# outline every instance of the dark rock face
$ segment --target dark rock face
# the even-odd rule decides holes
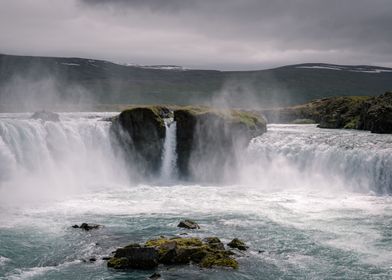
[[[123,147],[127,151],[127,155],[131,158],[132,162],[137,163],[142,173],[146,176],[157,172],[161,165],[161,158],[164,140],[166,131],[163,118],[167,116],[170,112],[167,108],[155,106],[149,107],[140,107],[127,110],[124,111],[113,121],[112,130]]]
[[[154,248],[146,247],[131,247],[127,246],[127,247],[117,249],[113,258],[108,261],[108,267],[112,267],[118,269],[132,268],[141,269],[150,269],[158,266],[158,252]]]
[[[161,278],[161,274],[157,273],[152,274],[149,278],[149,279],[156,280],[160,278]]]
[[[180,221],[180,222],[177,227],[189,229],[200,229],[200,226],[195,222],[191,220],[183,220],[185,221]]]
[[[254,113],[235,110],[216,110],[212,108],[195,106],[187,107],[173,107],[171,111],[168,107],[157,106],[131,108],[124,111],[112,121],[112,132],[132,164],[139,166],[138,175],[143,178],[154,177],[161,169],[164,140],[166,132],[164,118],[173,116],[177,124],[176,139],[177,164],[179,175],[182,179],[196,179],[204,181],[219,181],[227,175],[227,170],[236,167],[236,152],[247,146],[251,138],[259,135],[266,131],[266,123],[262,116]]]
[[[392,92],[388,92],[383,95],[376,97],[370,99],[364,103],[361,109],[359,121],[359,129],[368,130],[374,133],[392,133]]]
[[[56,122],[60,121],[60,117],[59,114],[47,111],[38,111],[40,112],[36,112],[30,117],[33,119],[39,119],[45,121],[51,121]]]
[[[221,111],[200,107],[192,107],[175,110],[173,114],[177,123],[177,160],[180,176],[184,179],[195,179],[203,181],[218,181],[226,178],[231,173],[227,171],[234,169],[237,163],[236,158],[237,152],[245,148],[253,137],[260,135],[266,131],[266,123],[262,116],[252,113],[232,110],[228,111]]]

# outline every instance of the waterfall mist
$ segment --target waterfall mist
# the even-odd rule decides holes
[[[130,180],[123,157],[119,153],[115,153],[113,147],[117,145],[109,134],[110,122],[102,121],[102,116],[93,116],[86,114],[61,114],[61,122],[55,122],[29,119],[29,116],[24,114],[16,118],[12,115],[12,118],[2,115],[0,121],[0,201],[9,200],[14,196],[18,199],[34,200],[49,197],[59,197],[69,194],[93,190],[97,188],[106,188],[118,185],[128,185]]]

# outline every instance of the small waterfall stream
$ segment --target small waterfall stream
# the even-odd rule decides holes
[[[177,178],[177,169],[176,164],[177,160],[176,147],[176,123],[173,118],[166,118],[165,120],[166,134],[162,156],[162,164],[160,178],[163,182],[171,182]]]

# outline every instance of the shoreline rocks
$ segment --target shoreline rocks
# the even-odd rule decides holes
[[[304,120],[309,123],[312,121],[319,124],[318,127],[323,128],[337,129],[341,128],[348,129],[368,130],[374,133],[392,133],[392,92],[386,92],[385,94],[376,97],[358,96],[333,97],[315,100],[305,104],[285,108],[267,109],[261,111],[267,118],[270,123],[297,123]]]

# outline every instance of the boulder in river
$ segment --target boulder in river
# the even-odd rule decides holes
[[[148,240],[144,245],[139,247],[132,246],[117,249],[113,258],[108,261],[108,266],[118,269],[130,268],[149,269],[161,264],[172,265],[180,265],[192,263],[198,264],[201,267],[208,268],[216,266],[238,268],[238,262],[232,256],[232,252],[210,245],[218,242],[207,243],[198,238],[192,237],[182,238],[176,237],[171,238],[161,237],[160,238]]]
[[[158,252],[154,248],[148,247],[144,247],[128,246],[126,247],[117,249],[113,258],[108,261],[108,267],[112,267],[118,269],[130,268],[143,269],[150,269],[158,266]]]
[[[103,226],[96,224],[91,224],[83,223],[79,226],[80,225],[73,225],[72,228],[79,228],[84,230],[87,231],[94,229],[98,229]]]
[[[230,248],[236,249],[244,251],[248,249],[248,245],[247,247],[246,244],[241,240],[237,238],[234,238],[231,242],[227,244]]]
[[[189,229],[200,229],[200,226],[195,222],[191,220],[187,220],[189,219],[181,221],[180,222],[177,226],[177,227]]]

